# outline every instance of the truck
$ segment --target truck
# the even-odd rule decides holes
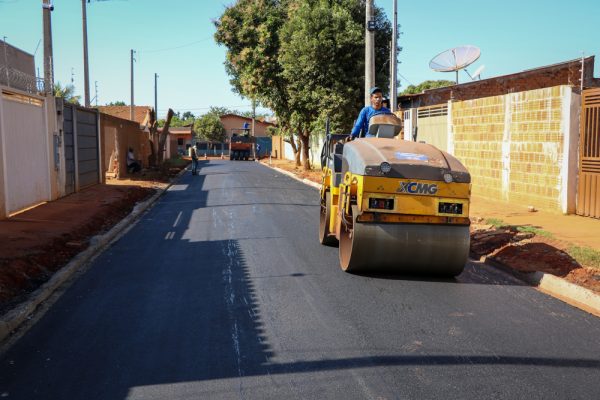
[[[230,140],[229,145],[229,154],[230,160],[244,160],[255,159],[255,148],[256,138],[247,134],[239,135],[234,133]]]

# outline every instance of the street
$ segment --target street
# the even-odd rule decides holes
[[[201,161],[198,177],[187,172],[131,230],[94,260],[91,266],[20,340],[0,356],[0,397],[10,399],[327,399],[593,399],[600,393],[600,320],[492,270],[470,265],[455,281],[409,276],[352,275],[340,271],[337,249],[318,244],[318,191],[253,161]]]

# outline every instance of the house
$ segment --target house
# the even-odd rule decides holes
[[[246,131],[251,132],[252,122],[252,118],[250,118],[234,114],[223,114],[220,118],[226,132],[228,142],[233,134],[242,134]],[[267,122],[256,119],[255,122],[255,128],[254,135],[257,137],[265,137],[269,136],[266,130],[270,127],[277,127],[274,123]]]
[[[590,208],[600,210],[600,195],[593,199],[585,194],[593,191],[593,182],[600,182],[600,172],[584,167],[600,162],[600,157],[585,146],[600,142],[600,131],[587,127],[600,125],[600,112],[586,112],[586,97],[594,98],[600,90],[600,79],[593,78],[594,56],[541,67],[507,75],[429,90],[419,94],[399,97],[400,114],[404,121],[404,139],[427,142],[455,156],[469,169],[472,179],[472,192],[485,198],[501,199],[525,207],[530,205],[549,211],[589,215]],[[580,132],[596,136],[586,139],[580,138]],[[583,175],[595,173],[595,177],[582,179]],[[589,102],[589,107],[600,107]],[[579,115],[587,115],[586,120]]]
[[[0,58],[0,84],[10,88],[18,89],[28,93],[37,93],[37,80],[35,76],[35,69],[34,56],[5,42],[0,39],[0,48],[4,54]]]
[[[172,157],[178,155],[186,155],[189,147],[193,146],[194,134],[193,126],[192,124],[181,127],[169,127],[169,137],[166,143],[166,153],[168,157]],[[162,133],[162,128],[159,128],[157,132]]]

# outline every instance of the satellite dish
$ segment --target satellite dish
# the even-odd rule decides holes
[[[472,80],[481,79],[481,77],[480,76],[484,69],[485,69],[485,65],[482,65],[478,68],[477,68],[472,77]]]
[[[456,82],[458,85],[458,71],[465,68],[477,60],[481,54],[480,49],[475,46],[467,45],[453,48],[445,51],[439,54],[432,59],[429,64],[430,68],[439,72],[456,72]]]

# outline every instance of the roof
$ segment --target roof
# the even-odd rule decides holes
[[[100,112],[124,119],[130,120],[130,106],[99,106],[98,108]],[[144,125],[145,123],[146,116],[149,110],[152,110],[153,108],[149,106],[134,106],[134,121],[138,122],[140,125]]]
[[[169,127],[169,134],[174,135],[192,135],[194,134],[193,127],[189,126],[184,126],[186,127]],[[163,128],[158,128],[158,132],[162,132]]]
[[[252,118],[230,113],[228,114],[224,114],[219,117],[222,119],[226,117],[234,117],[245,120],[249,122],[253,121],[252,120]],[[256,123],[259,123],[270,126],[274,126],[277,125],[271,122],[261,121],[263,120],[255,119]]]

